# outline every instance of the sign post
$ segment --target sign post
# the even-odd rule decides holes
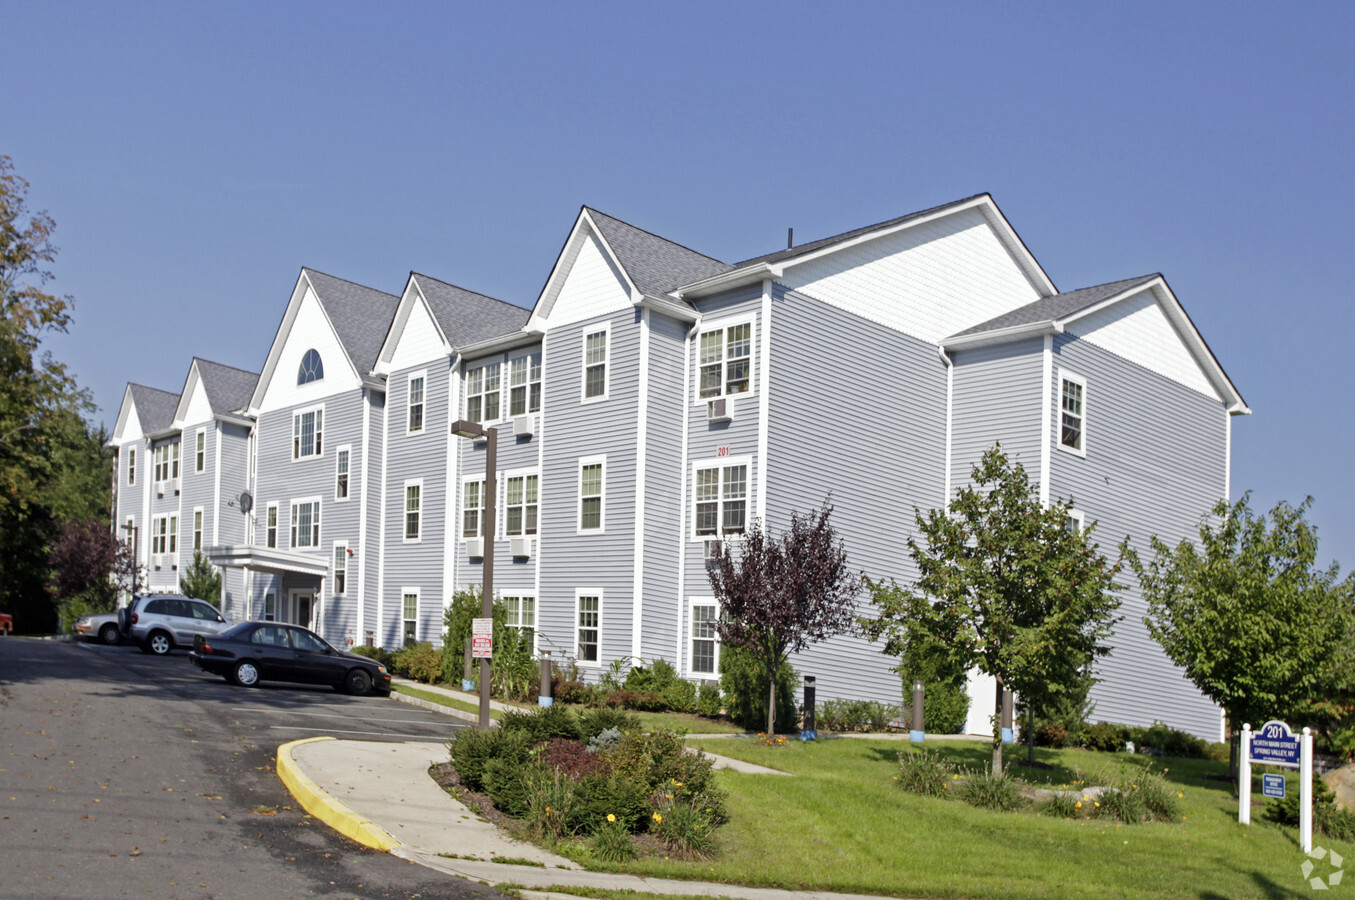
[[[1249,724],[1244,724],[1241,736],[1239,767],[1239,824],[1250,825],[1252,775],[1251,770],[1252,762],[1298,769],[1300,786],[1300,844],[1303,852],[1308,853],[1312,848],[1312,781],[1313,739],[1310,729],[1305,727],[1300,735],[1294,735],[1287,723],[1271,720],[1253,733]],[[1267,796],[1274,796],[1272,785],[1264,785]],[[1279,779],[1279,796],[1283,796],[1283,780]]]
[[[492,618],[474,618],[472,622],[472,658],[487,659],[492,657]]]

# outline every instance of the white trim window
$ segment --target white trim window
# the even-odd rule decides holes
[[[335,595],[341,596],[346,595],[348,559],[348,550],[346,542],[335,542],[334,547],[333,576],[333,591]]]
[[[1069,509],[1065,517],[1064,524],[1065,531],[1076,533],[1084,531],[1086,527],[1085,520],[1085,513],[1077,509]]]
[[[1060,369],[1059,375],[1060,385],[1060,414],[1059,445],[1060,449],[1079,455],[1086,456],[1086,379]]]
[[[179,477],[180,448],[180,441],[174,441],[156,446],[155,452],[154,481],[159,482],[166,482]]]
[[[485,482],[483,478],[468,477],[463,479],[462,492],[463,507],[462,530],[462,538],[471,539],[482,537],[481,528],[485,507]]]
[[[536,624],[536,602],[533,596],[505,596],[501,598],[506,612],[505,624],[509,627],[531,633],[534,639]]]
[[[718,615],[718,607],[714,598],[694,598],[690,601],[689,612],[689,641],[688,672],[692,677],[717,678],[719,671],[719,656],[720,648],[717,629]]]
[[[426,380],[426,372],[421,371],[410,375],[408,379],[407,406],[407,434],[421,433],[424,429],[424,404]]]
[[[408,481],[404,482],[404,543],[415,543],[421,541],[421,504],[423,483],[422,479]]]
[[[500,419],[501,365],[498,361],[479,366],[468,371],[466,383],[466,416],[468,420],[476,422],[494,422]]]
[[[321,505],[318,499],[292,502],[290,522],[291,549],[316,547],[320,544],[321,524]]]
[[[340,446],[336,452],[336,468],[335,499],[341,501],[349,498],[351,446]]]
[[[205,429],[200,429],[196,432],[195,445],[195,473],[201,473],[205,471],[206,446],[206,434]]]
[[[514,358],[509,361],[509,381],[510,385],[509,416],[517,416],[539,411],[541,407],[542,352],[538,351]]]
[[[748,321],[703,331],[699,337],[698,353],[699,379],[698,398],[702,400],[744,393],[751,391],[752,341],[752,322]]]
[[[128,453],[128,485],[135,485],[136,481],[136,448],[129,448]]]
[[[720,539],[728,535],[744,535],[747,525],[749,459],[743,458],[719,463],[699,462],[694,465],[694,537],[701,539]]]
[[[293,460],[322,456],[323,406],[311,409],[295,412],[293,416]]]
[[[276,621],[277,617],[277,612],[276,595],[272,592],[266,592],[264,596],[263,610],[262,615],[263,621]]]
[[[266,510],[266,547],[271,548],[277,548],[278,524],[278,510],[279,508],[277,503],[268,503]]]
[[[581,458],[579,462],[578,479],[578,508],[577,529],[578,533],[603,533],[605,529],[605,480],[606,456]]]
[[[607,399],[609,386],[608,375],[608,361],[610,324],[605,325],[583,333],[582,349],[583,355],[582,382],[582,401],[587,402]]]
[[[600,647],[601,643],[601,618],[602,590],[577,590],[576,595],[575,636],[574,658],[578,665],[588,667],[599,667],[601,663]]]
[[[505,535],[512,537],[537,535],[538,525],[539,498],[538,494],[539,478],[538,474],[519,474],[505,477],[504,521]]]
[[[204,510],[200,507],[196,507],[193,512],[193,536],[192,547],[195,552],[202,550],[202,542],[204,518]]]
[[[297,386],[303,385],[324,379],[324,372],[322,359],[316,350],[312,348],[307,350],[300,363],[298,369]]]
[[[418,609],[420,597],[420,590],[416,588],[405,587],[401,589],[402,595],[402,627],[403,645],[408,646],[418,641]]]
[[[165,516],[157,516],[152,519],[151,553],[157,554],[174,553],[176,549],[177,517]]]

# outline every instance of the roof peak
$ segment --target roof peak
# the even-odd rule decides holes
[[[582,209],[592,214],[596,214],[642,233],[656,239],[670,244],[714,262],[727,265],[724,261],[694,249],[686,245],[643,228],[623,219],[619,218],[594,207],[583,204]]]

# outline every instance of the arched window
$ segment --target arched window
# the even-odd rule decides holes
[[[309,349],[303,357],[298,371],[297,384],[302,385],[323,379],[324,374],[322,361],[316,349]]]

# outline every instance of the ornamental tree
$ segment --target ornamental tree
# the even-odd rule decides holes
[[[222,577],[220,572],[211,564],[201,550],[195,550],[192,561],[181,575],[179,587],[184,595],[204,600],[221,608]]]
[[[826,503],[816,512],[806,514],[792,513],[789,528],[778,537],[770,535],[759,520],[754,522],[740,542],[718,544],[708,577],[721,612],[716,627],[721,644],[742,649],[755,659],[767,686],[769,700],[766,734],[775,734],[776,672],[792,653],[853,629],[855,618],[854,599],[859,590],[859,579],[848,567],[845,549],[830,522],[832,506]]]
[[[1000,688],[1017,692],[1030,704],[1040,705],[1076,686],[1094,657],[1108,653],[1105,641],[1115,621],[1118,562],[1109,564],[1091,539],[1092,529],[1069,527],[1070,500],[1043,507],[1021,464],[1012,465],[999,446],[993,446],[972,470],[972,483],[957,492],[949,510],[914,511],[919,537],[910,538],[907,545],[920,574],[913,587],[871,585],[878,616],[862,623],[869,637],[885,640],[889,651],[906,653],[935,644],[956,668],[979,670],[995,678]],[[1002,693],[999,689],[993,722],[993,770],[1002,769],[1001,716]]]
[[[1349,658],[1337,650],[1347,646],[1352,632],[1352,601],[1355,597],[1355,573],[1339,580],[1339,566],[1334,562],[1325,570],[1314,568],[1318,545],[1316,529],[1304,520],[1311,496],[1296,508],[1281,500],[1266,517],[1252,514],[1247,493],[1234,505],[1221,500],[1200,527],[1198,543],[1183,539],[1174,549],[1154,536],[1150,541],[1153,557],[1145,563],[1125,541],[1121,549],[1140,582],[1149,609],[1144,621],[1150,633],[1201,692],[1223,708],[1236,737],[1242,725],[1304,716],[1334,681],[1333,661]]]
[[[107,612],[113,609],[119,592],[135,593],[140,568],[130,547],[115,536],[106,523],[95,520],[71,522],[64,526],[53,543],[48,562],[51,568],[48,590],[55,599],[64,603],[83,602],[90,612]]]

